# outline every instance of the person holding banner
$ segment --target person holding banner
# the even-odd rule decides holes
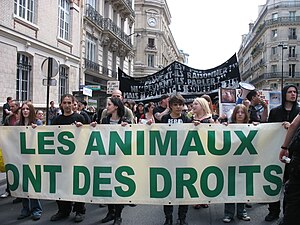
[[[114,125],[121,124],[121,126],[125,126],[130,123],[132,122],[126,118],[125,115],[125,107],[120,99],[121,98],[112,97],[108,98],[107,105],[107,115],[106,117],[102,119],[101,124],[112,124]],[[114,221],[113,225],[119,225],[123,222],[121,216],[124,205],[122,204],[108,204],[108,212],[106,216],[106,217],[101,220],[101,223],[105,223],[114,220]],[[95,126],[95,123],[90,125]]]
[[[297,102],[298,90],[296,86],[294,85],[288,85],[283,88],[281,95],[282,93],[282,104],[276,107],[271,110],[269,115],[268,122],[283,122],[284,129],[285,127],[287,130],[289,126],[300,111],[300,110],[299,106]],[[265,221],[273,221],[279,218],[280,212],[280,200],[276,202],[269,203],[269,212],[267,216],[265,217]],[[285,169],[283,182],[287,181],[289,176],[290,164],[286,164]],[[283,215],[284,213],[285,201],[284,199],[283,204]],[[292,153],[290,150],[289,152],[289,156],[291,159],[292,155]]]
[[[143,114],[138,122],[142,124],[146,124],[151,125],[153,123],[155,123],[154,114],[153,116],[153,111],[155,107],[154,102],[148,102],[150,103],[146,104],[145,109],[145,114]]]
[[[132,110],[126,107],[125,108],[125,112],[124,116],[129,120],[132,122],[130,123],[134,123],[134,116]],[[120,99],[122,102],[123,100],[122,92],[119,90],[116,89],[112,91],[112,96],[110,97],[115,97]],[[107,109],[104,109],[102,112],[101,116],[101,120],[100,120],[101,122],[103,118],[107,117],[108,113],[107,115]]]
[[[176,124],[186,123],[190,123],[191,121],[186,115],[182,113],[183,108],[184,106],[185,100],[181,95],[177,94],[176,95],[172,95],[169,99],[169,103],[168,104],[170,108],[170,112],[162,117],[161,119],[161,123]],[[186,219],[186,215],[188,211],[188,205],[179,205],[178,212],[178,225],[187,225]],[[173,223],[173,205],[164,205],[164,211],[166,219],[164,225],[172,225]]]
[[[53,119],[51,126],[52,125],[70,125],[74,124],[77,128],[78,127],[82,126],[84,122],[85,121],[83,116],[73,111],[74,107],[75,97],[70,94],[66,94],[62,96],[61,101],[61,106],[63,114],[59,115]],[[72,210],[72,204],[73,206],[73,212],[75,212],[76,213],[74,221],[76,222],[80,222],[84,220],[84,215],[86,210],[85,207],[85,203],[79,202],[75,202],[74,204],[70,201],[65,201],[57,200],[56,202],[58,206],[58,212],[49,219],[52,221],[57,221],[68,217]]]
[[[42,121],[38,119],[36,119],[36,114],[35,109],[31,102],[24,102],[21,107],[21,111],[19,120],[16,124],[16,126],[32,126],[32,128],[35,128],[36,126],[43,125]],[[25,218],[31,216],[32,220],[39,220],[41,216],[42,212],[42,207],[39,200],[37,199],[23,198],[22,201],[23,209],[22,207],[21,213],[18,217],[17,219],[20,220]]]
[[[250,221],[251,218],[248,216],[245,207],[245,203],[237,203],[235,206],[235,203],[225,203],[224,212],[223,222],[226,223],[230,223],[232,220],[234,216],[235,212],[235,207],[237,211],[237,218],[244,221]],[[243,123],[248,123],[249,121],[249,117],[248,110],[246,106],[242,104],[237,104],[239,105],[236,105],[231,116],[231,119],[232,123],[238,123],[236,124]]]

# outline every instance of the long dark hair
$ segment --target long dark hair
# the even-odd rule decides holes
[[[117,115],[121,118],[123,117],[125,113],[125,109],[124,105],[120,99],[115,97],[111,97],[109,98],[110,100],[113,104],[114,105],[118,107],[117,110]]]
[[[30,101],[25,101],[27,102],[23,102],[22,106],[20,108],[21,110],[19,122],[19,125],[25,125],[25,118],[22,112],[22,109],[24,105],[27,105],[29,109],[28,124],[26,125],[29,125],[36,122],[36,116],[35,109],[33,105]]]

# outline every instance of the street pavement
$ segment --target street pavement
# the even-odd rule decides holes
[[[18,220],[16,219],[20,213],[22,207],[22,203],[14,204],[12,202],[14,197],[7,197],[9,198],[0,199],[0,225],[54,225],[65,225],[74,224],[74,214],[72,214],[67,218],[61,221],[51,222],[50,217],[57,212],[57,207],[55,201],[48,201],[42,200],[43,212],[41,219],[38,221],[32,221],[29,217],[22,220]],[[164,215],[162,206],[154,205],[138,205],[135,207],[126,206],[123,211],[122,215],[123,221],[122,225],[164,225]],[[190,206],[188,211],[187,220],[189,225],[225,225],[222,221],[224,206],[223,204],[212,204],[207,208],[201,208],[197,210]],[[268,212],[268,204],[257,204],[253,203],[251,208],[247,208],[248,215],[251,217],[251,221],[241,221],[235,217],[233,221],[228,224],[237,225],[277,225],[279,221],[269,222],[263,221]],[[83,225],[101,225],[100,220],[105,217],[107,211],[107,207],[101,208],[96,204],[86,204],[87,212],[86,210],[85,220],[78,224]],[[0,193],[4,193],[6,184],[5,179],[5,174],[0,173]],[[177,211],[177,207],[175,206],[173,215],[176,222]],[[109,222],[102,225],[111,225],[113,222]]]

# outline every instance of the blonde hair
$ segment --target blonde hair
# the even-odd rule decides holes
[[[210,109],[208,101],[204,98],[198,97],[194,99],[194,103],[196,100],[200,105],[205,113],[206,114],[212,114],[211,110]]]
[[[207,100],[208,104],[209,102],[209,107],[211,111],[211,115],[213,113],[213,109],[211,97],[208,95],[205,94],[200,97],[201,98],[205,98],[203,99]]]

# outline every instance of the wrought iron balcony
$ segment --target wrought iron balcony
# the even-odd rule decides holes
[[[90,4],[86,4],[85,16],[88,18],[99,27],[103,29],[103,16],[100,15],[98,11],[93,8]]]
[[[106,67],[102,66],[97,63],[90,60],[86,58],[84,58],[85,65],[85,69],[89,70],[95,73],[114,78],[117,78],[117,72]]]
[[[297,35],[290,35],[288,36],[289,40],[297,40]]]
[[[104,30],[111,32],[116,36],[118,37],[130,47],[132,48],[133,46],[130,39],[129,35],[125,34],[125,32],[119,27],[109,18],[104,18]]]
[[[100,65],[98,64],[97,63],[85,58],[84,60],[85,64],[85,69],[91,70],[92,71],[96,73],[100,73],[99,72]]]
[[[264,80],[277,79],[281,79],[282,73],[280,72],[274,72],[270,73],[266,73],[262,74],[258,77],[250,81],[250,83],[254,85]],[[295,72],[293,77],[287,72],[284,72],[283,74],[283,78],[286,79],[296,77],[294,78],[300,78],[300,72]]]

